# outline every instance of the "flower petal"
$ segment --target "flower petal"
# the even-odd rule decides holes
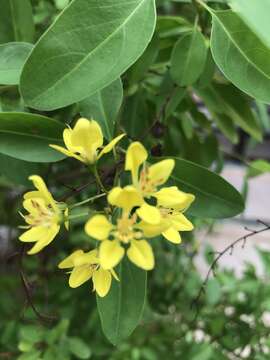
[[[25,242],[35,242],[40,240],[46,237],[48,232],[48,228],[43,226],[35,226],[30,229],[22,234],[19,238],[20,241]]]
[[[175,228],[171,227],[164,232],[162,234],[167,240],[175,244],[180,244],[181,242],[181,237],[179,233]]]
[[[52,144],[48,145],[55,150],[60,152],[69,157],[72,157],[84,163],[85,161],[82,157],[62,147],[57,145]]]
[[[102,240],[106,239],[109,235],[110,231],[112,230],[113,226],[107,219],[104,215],[96,215],[89,219],[85,226],[85,230],[88,235],[98,240]]]
[[[48,189],[45,183],[41,177],[37,175],[33,175],[29,177],[29,180],[32,181],[37,190],[38,190],[47,203],[51,205],[55,210],[57,207],[56,203]]]
[[[151,182],[156,186],[164,184],[168,179],[172,172],[175,165],[175,161],[172,159],[167,159],[159,162],[149,167],[148,172],[148,177]]]
[[[182,214],[180,213],[176,213],[178,214],[173,214],[171,217],[171,221],[174,228],[178,231],[192,231],[194,227],[192,223]]]
[[[127,251],[127,255],[130,260],[131,261],[136,265],[141,268],[145,270],[150,270],[154,268],[154,257],[153,253],[152,248],[146,240],[132,240],[129,248]]]
[[[81,255],[76,257],[74,260],[74,266],[90,265],[97,264],[99,263],[98,254],[97,250],[95,249],[96,250],[92,250],[86,253],[81,254]]]
[[[150,224],[144,221],[140,222],[137,226],[138,228],[142,230],[145,237],[150,238],[155,237],[159,235],[166,230],[170,225],[170,223],[171,222],[162,220],[159,224]]]
[[[195,196],[191,194],[181,191],[175,186],[171,186],[173,187],[165,187],[160,190],[153,195],[157,200],[158,201],[158,205],[161,206],[168,208],[176,208],[181,211],[183,211],[187,209],[194,200]]]
[[[88,163],[94,163],[96,160],[96,152],[98,148],[102,146],[103,142],[103,137],[101,129],[99,125],[96,121],[83,118],[80,118],[76,123],[76,124],[72,131],[70,138],[70,142],[72,146],[77,148],[79,147],[81,148],[80,152],[83,158],[87,159]]]
[[[106,153],[110,152],[116,145],[125,135],[126,134],[122,134],[120,135],[115,138],[105,146],[99,154],[98,157],[98,159]]]
[[[127,185],[129,186],[123,187],[125,188],[116,187],[112,189],[108,196],[108,201],[111,205],[119,207],[127,211],[131,210],[134,207],[139,206],[143,204],[143,198],[139,191],[133,186]]]
[[[71,268],[74,267],[74,263],[75,259],[83,255],[84,254],[83,250],[77,250],[75,251],[61,262],[58,264],[58,268],[63,269],[67,268]]]
[[[93,279],[94,288],[99,296],[102,297],[106,296],[110,289],[111,285],[112,277],[110,271],[100,268],[96,271],[94,271],[92,281]]]
[[[120,245],[119,241],[115,240],[109,241],[111,240],[106,240],[101,243],[101,244],[99,248],[99,256],[100,264],[103,269],[108,270],[113,268],[120,262],[123,257],[125,252],[123,247]]]
[[[125,168],[125,170],[127,170],[131,171],[133,184],[136,185],[138,184],[138,173],[140,165],[142,165],[146,160],[148,156],[147,152],[144,146],[139,142],[133,142],[128,148],[126,155]]]
[[[75,288],[81,285],[87,281],[92,277],[93,273],[93,271],[91,267],[86,265],[87,266],[83,266],[75,267],[72,271],[69,278],[69,285],[71,288]]]
[[[46,236],[42,237],[41,239],[37,241],[35,245],[27,252],[29,255],[33,255],[37,253],[42,250],[42,249],[48,245],[53,241],[55,237],[58,233],[60,229],[60,226],[56,224],[48,228]]]
[[[136,211],[140,218],[146,222],[150,224],[159,224],[161,220],[161,215],[159,209],[154,206],[152,206],[146,203],[145,203]]]

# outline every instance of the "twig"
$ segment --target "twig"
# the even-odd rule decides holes
[[[19,265],[19,270],[20,276],[25,294],[27,302],[30,306],[37,317],[41,322],[49,322],[53,321],[57,318],[55,317],[42,314],[37,310],[32,300],[32,297],[29,284],[23,270],[23,259],[25,250],[25,246],[24,244],[21,248],[19,255],[19,261],[18,259]]]
[[[263,229],[257,230],[245,229],[249,231],[249,233],[237,239],[223,250],[219,252],[215,252],[217,255],[213,261],[209,268],[206,276],[195,299],[192,301],[191,306],[192,307],[196,306],[197,310],[194,321],[197,317],[199,313],[199,308],[198,304],[201,297],[205,292],[205,288],[209,280],[211,273],[216,277],[215,270],[217,268],[218,262],[222,256],[228,252],[232,255],[234,248],[238,243],[243,242],[242,247],[242,249],[245,245],[247,239],[257,234],[263,233],[264,232],[270,230],[270,224],[268,224],[260,220],[257,220],[257,223],[263,225],[264,227]]]

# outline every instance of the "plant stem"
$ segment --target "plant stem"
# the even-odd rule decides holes
[[[85,212],[85,213],[78,214],[69,216],[68,217],[63,220],[65,221],[72,220],[82,217],[88,216],[89,214],[89,212]]]
[[[108,192],[105,188],[102,182],[98,172],[97,169],[96,164],[93,168],[95,178],[97,183],[100,188],[104,193],[108,193]]]
[[[85,204],[96,200],[97,199],[105,196],[107,194],[105,193],[101,193],[103,194],[99,194],[84,200],[80,202],[73,204],[75,205],[70,206],[70,209],[73,209],[74,208]]]

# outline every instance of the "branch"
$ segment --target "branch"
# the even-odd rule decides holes
[[[247,239],[256,235],[264,232],[270,230],[270,224],[268,224],[260,220],[257,220],[257,223],[264,226],[265,227],[259,230],[253,230],[246,228],[244,229],[250,232],[249,233],[237,239],[223,250],[219,252],[215,252],[217,255],[210,266],[206,276],[195,299],[192,301],[191,306],[192,307],[196,306],[197,310],[194,321],[197,317],[199,313],[199,301],[201,297],[205,292],[205,288],[209,280],[211,273],[215,276],[215,270],[218,264],[218,262],[223,255],[229,252],[232,254],[235,246],[239,243],[242,242],[242,248],[244,247]]]

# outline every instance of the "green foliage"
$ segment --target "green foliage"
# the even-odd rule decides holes
[[[147,278],[146,271],[139,269],[125,259],[119,266],[117,270],[120,282],[114,282],[108,295],[103,298],[97,297],[97,304],[101,319],[101,323],[104,333],[111,343],[115,345],[118,345],[130,335],[137,326],[141,320],[142,314],[144,308],[146,293],[146,280]]]
[[[113,3],[109,0],[104,1],[102,7],[96,5],[96,1],[90,0],[75,0],[67,7],[48,31],[44,34],[35,47],[24,67],[21,79],[21,90],[24,100],[30,106],[42,110],[51,110],[71,104],[95,93],[119,77],[143,52],[152,36],[155,24],[155,14],[154,1],[138,0],[131,2],[120,0]],[[31,73],[39,73],[38,77],[32,78]],[[77,32],[73,32],[75,27]],[[69,91],[65,90],[69,86]]]
[[[25,113],[17,113],[13,112],[7,113],[0,113],[0,138],[1,136],[0,152],[18,159],[33,162],[47,162],[60,160],[64,157],[48,146],[52,143],[61,144],[62,142],[62,133],[64,129],[64,125],[57,121],[40,115]]]
[[[0,83],[6,85],[18,85],[22,69],[23,66],[29,54],[33,47],[31,44],[25,43],[18,43],[14,42],[0,45]]]
[[[243,201],[239,193],[227,182],[223,178],[216,174],[215,174],[200,166],[182,159],[175,158],[176,164],[175,172],[172,178],[179,187],[185,191],[195,194],[196,200],[189,210],[190,214],[198,217],[209,218],[222,218],[231,217],[238,213],[243,211],[244,206]],[[209,206],[205,206],[206,202]]]

